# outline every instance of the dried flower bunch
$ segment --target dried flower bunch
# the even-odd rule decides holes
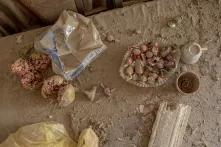
[[[41,72],[45,70],[51,66],[51,62],[50,58],[46,55],[37,53],[32,53],[31,56],[26,59],[20,58],[15,61],[11,66],[12,73],[18,75],[21,80],[21,83],[24,88],[31,90],[40,88],[43,83],[43,77],[41,73]]]
[[[65,107],[72,103],[75,99],[75,88],[70,84],[62,77],[58,75],[54,75],[45,80],[44,81],[41,91],[41,93],[44,98],[50,98],[57,99],[59,106],[64,107]]]
[[[21,83],[24,88],[29,90],[38,89],[42,86],[41,91],[42,96],[45,98],[51,98],[56,99],[60,107],[65,107],[72,103],[74,101],[75,97],[75,88],[70,84],[62,77],[58,75],[56,75],[52,76],[45,80],[44,79],[42,73],[44,71],[48,69],[51,65],[51,60],[48,55],[37,53],[33,53],[25,59],[21,58],[17,59],[11,66],[12,73],[16,74],[20,79]]]
[[[130,83],[140,87],[155,87],[163,84],[167,81],[169,74],[174,72],[176,68],[180,58],[180,51],[177,47],[173,46],[164,46],[159,44],[161,43],[157,42],[141,42],[137,44],[130,47],[129,48],[126,53],[123,59],[120,69],[120,73],[121,77]]]

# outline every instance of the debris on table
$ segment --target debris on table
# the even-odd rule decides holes
[[[51,119],[54,117],[52,115],[48,115],[48,118]]]
[[[22,43],[22,42],[24,35],[18,35],[16,38],[16,43],[18,44]]]
[[[168,79],[169,75],[173,73],[176,69],[179,62],[180,56],[180,50],[175,46],[165,46],[159,44],[159,42],[141,42],[137,44],[130,47],[129,48],[124,56],[122,63],[120,67],[120,76],[125,80],[130,83],[140,87],[155,87],[164,84]]]
[[[173,28],[177,27],[177,25],[181,23],[183,19],[183,17],[181,16],[179,16],[173,19],[168,22],[168,26],[171,28]]]
[[[84,90],[83,92],[91,102],[93,102],[95,98],[97,89],[97,86],[93,86],[90,90]]]
[[[168,26],[171,28],[175,28],[177,25],[175,20],[172,20],[168,22]]]
[[[191,112],[191,108],[190,106],[181,104],[177,105],[175,109],[172,109],[168,108],[168,106],[166,102],[163,102],[160,106],[158,112],[157,111],[157,116],[152,129],[152,134],[149,143],[148,147],[178,147],[182,144],[183,136],[184,136],[188,120]]]
[[[104,94],[109,97],[111,97],[113,92],[115,91],[115,88],[111,88],[106,86],[102,83],[100,85],[103,90]]]
[[[108,33],[106,37],[107,41],[112,42],[116,41],[115,40],[114,36]]]
[[[102,121],[90,120],[89,119],[89,124],[87,125],[91,126],[91,127],[99,138],[99,143],[100,147],[105,146],[103,145],[107,142],[108,138],[108,134],[107,130],[109,126],[110,128],[110,125],[113,125],[112,122],[113,124],[112,120],[108,126],[107,124],[105,125]]]
[[[182,65],[180,69],[181,72],[187,72],[188,70],[186,65]]]
[[[134,30],[135,34],[141,34],[142,33],[140,29],[136,29]]]

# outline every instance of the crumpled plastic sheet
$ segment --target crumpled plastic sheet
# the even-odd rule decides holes
[[[22,127],[16,132],[12,134],[1,144],[0,143],[0,147],[77,147],[76,143],[70,138],[63,125],[58,123],[50,122],[44,123],[46,122],[42,123],[39,123],[26,126]]]
[[[85,68],[103,52],[106,48],[101,39],[98,31],[92,21],[92,20],[72,11],[67,11],[65,10],[60,16],[56,23],[44,34],[38,37],[35,42],[35,49],[44,53],[49,54],[52,60],[52,65],[53,71],[57,74],[63,75],[66,80],[71,80],[78,76]]]
[[[82,131],[79,138],[78,144],[71,139],[63,125],[55,122],[40,122],[42,123],[38,123],[22,127],[16,132],[12,134],[10,134],[8,138],[1,144],[0,143],[0,147],[98,147],[99,145],[99,139],[95,133],[91,128],[88,128]]]

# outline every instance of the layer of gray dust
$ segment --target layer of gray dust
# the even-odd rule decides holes
[[[89,101],[82,92],[78,92],[76,100],[73,104],[64,109],[58,108],[57,104],[51,104],[42,98],[39,91],[27,91],[23,89],[16,78],[10,72],[10,66],[18,57],[18,50],[23,47],[32,44],[35,36],[45,30],[44,29],[23,33],[23,38],[22,43],[16,45],[16,35],[1,39],[0,61],[1,65],[0,72],[1,93],[0,114],[0,141],[2,141],[11,133],[15,131],[21,126],[42,121],[57,121],[65,124],[72,138],[77,140],[79,133],[84,128],[91,125],[98,134],[101,139],[102,147],[147,147],[148,142],[158,106],[163,101],[167,101],[172,104],[177,103],[183,103],[192,106],[192,111],[182,147],[219,147],[221,143],[221,102],[220,82],[221,72],[221,5],[219,0],[158,0],[116,10],[101,13],[91,17],[101,34],[104,41],[108,48],[90,67],[86,69],[74,83],[79,87],[80,91],[92,88],[94,86],[98,87],[94,102]],[[187,66],[187,69],[196,72],[200,77],[200,87],[199,91],[191,95],[182,95],[177,92],[174,85],[174,80],[179,71],[171,79],[166,85],[156,88],[139,88],[129,84],[120,78],[118,70],[123,56],[129,45],[144,39],[154,40],[155,39],[163,39],[167,42],[176,44],[181,47],[192,40],[199,43],[204,47],[208,47],[208,51],[204,52],[202,57],[198,63],[191,66]],[[105,85],[105,88],[114,89],[111,93],[100,85]]]

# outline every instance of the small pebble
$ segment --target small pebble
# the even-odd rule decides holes
[[[139,105],[139,112],[142,113],[144,112],[144,105]]]
[[[48,118],[51,119],[54,117],[52,115],[48,115]]]
[[[168,25],[170,28],[175,28],[176,27],[176,23],[174,21],[170,21],[169,20]]]
[[[212,76],[212,79],[215,81],[220,81],[220,79],[218,75],[216,74]]]
[[[152,48],[152,51],[153,55],[157,56],[159,52],[159,48],[155,46]]]
[[[183,19],[183,16],[179,16],[175,18],[175,19],[177,23],[181,23]]]
[[[113,35],[108,34],[106,39],[108,40],[106,41],[113,42],[115,40]]]
[[[187,72],[187,70],[188,70],[186,65],[182,65],[184,66],[181,66],[180,70],[182,71],[180,72]]]
[[[159,48],[159,44],[160,43],[156,42],[154,44],[155,47]]]
[[[135,31],[136,34],[141,34],[142,33],[141,30],[137,29]]]
[[[22,42],[24,35],[20,35],[16,37],[16,43],[18,44],[22,43]]]
[[[104,93],[109,97],[111,97],[113,92],[116,90],[112,88],[108,88],[108,87],[104,89]]]

